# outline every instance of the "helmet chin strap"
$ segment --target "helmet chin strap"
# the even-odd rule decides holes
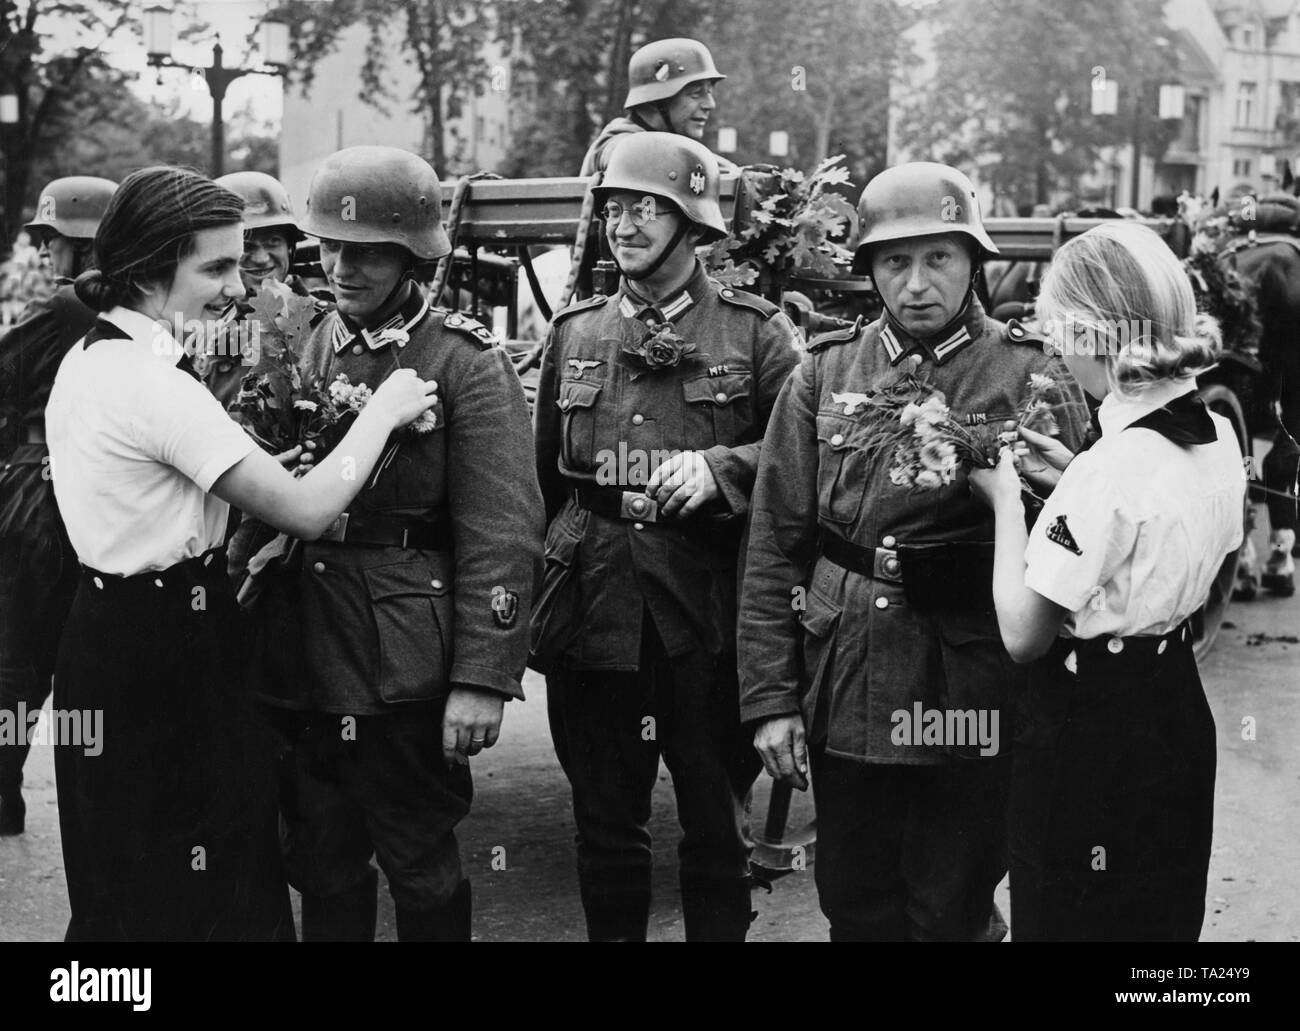
[[[628,272],[619,264],[616,257],[611,254],[611,258],[621,274],[626,278],[633,281],[640,281],[651,277],[658,271],[684,238],[692,223],[683,216],[680,220],[679,225],[656,258],[648,268],[635,275]]]

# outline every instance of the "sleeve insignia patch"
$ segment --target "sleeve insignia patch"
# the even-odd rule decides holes
[[[1066,522],[1066,516],[1063,514],[1058,516],[1052,525],[1047,528],[1046,535],[1048,539],[1077,555],[1083,555]]]
[[[497,625],[502,628],[508,629],[514,626],[518,610],[518,594],[507,590],[501,586],[495,586],[492,590],[491,608]]]

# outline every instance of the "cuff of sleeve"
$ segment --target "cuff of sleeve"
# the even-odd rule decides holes
[[[491,668],[465,663],[457,663],[453,665],[450,679],[452,683],[492,691],[513,699],[524,700],[524,694],[518,679],[506,673]]]
[[[729,512],[721,513],[724,518],[744,515],[748,512],[749,498],[732,480],[728,475],[728,466],[732,460],[732,449],[722,445],[716,445],[699,453],[709,467]]]
[[[741,723],[747,725],[760,721],[780,716],[801,714],[801,707],[795,695],[784,692],[750,700],[741,699],[740,714]]]
[[[1053,582],[1049,574],[1035,575],[1035,568],[1031,565],[1025,572],[1024,585],[1048,600],[1072,612],[1076,612],[1085,605],[1092,592],[1092,587],[1085,591],[1080,598],[1076,596],[1077,592],[1071,592],[1058,582]]]
[[[194,482],[205,492],[209,492],[219,478],[254,451],[257,447],[252,438],[241,432],[242,439],[231,438],[230,443],[219,450],[202,465],[193,478]]]

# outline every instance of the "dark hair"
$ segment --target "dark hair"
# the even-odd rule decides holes
[[[144,285],[170,282],[180,261],[193,252],[196,232],[241,222],[245,201],[238,195],[193,170],[169,166],[155,166],[132,172],[117,188],[100,223],[94,242],[95,268],[80,274],[74,286],[78,297],[93,310],[102,311],[136,298]]]

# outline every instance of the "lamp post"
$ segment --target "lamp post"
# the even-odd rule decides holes
[[[217,178],[224,173],[224,126],[222,108],[227,88],[231,82],[250,74],[271,75],[284,78],[288,75],[288,25],[283,22],[269,20],[262,23],[259,45],[264,67],[228,67],[223,62],[223,48],[219,40],[213,44],[211,65],[205,68],[175,62],[170,55],[172,41],[171,10],[155,4],[145,10],[145,32],[148,63],[151,67],[180,68],[190,72],[202,71],[212,100],[211,153],[212,178]]]

